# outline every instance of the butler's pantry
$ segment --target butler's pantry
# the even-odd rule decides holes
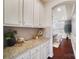
[[[73,59],[71,58],[75,59],[75,43],[76,39],[74,38],[76,38],[75,31],[74,26],[75,28],[75,20],[76,22],[75,15],[75,0],[59,0],[61,1],[57,0],[6,0],[2,1],[4,2],[4,19],[3,26],[4,30],[3,35],[4,36],[3,43],[4,43],[3,46],[3,58],[6,59],[59,59],[57,58],[62,59],[64,58],[67,59]],[[64,42],[62,45],[63,39],[65,43],[65,39],[69,45],[67,45],[70,50],[68,50],[71,55],[69,57],[64,54],[63,53],[64,57],[62,58],[62,57],[63,56],[58,56],[58,54],[66,50],[60,49],[62,50],[58,49],[63,45],[64,48]],[[73,53],[70,53],[70,51],[71,49]],[[71,47],[72,45],[72,48],[69,48]],[[60,55],[62,55],[61,53]],[[68,53],[67,55],[69,55]]]

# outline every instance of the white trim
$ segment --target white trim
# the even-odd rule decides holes
[[[73,35],[71,35],[71,40],[73,51],[76,58],[76,37]]]

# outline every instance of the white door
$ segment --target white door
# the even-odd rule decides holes
[[[19,4],[20,6],[20,1],[18,0],[4,0],[4,24],[15,25],[19,25],[21,23],[21,19],[19,18],[20,14],[19,9],[20,11]]]
[[[34,0],[34,26],[37,27],[39,26],[39,0]]]
[[[33,24],[33,0],[24,0],[23,4],[24,4],[23,10],[24,8],[23,12],[24,10],[23,15],[23,24],[27,26],[32,26]]]

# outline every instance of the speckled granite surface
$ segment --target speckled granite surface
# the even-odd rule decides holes
[[[25,43],[19,44],[15,44],[15,46],[5,48],[4,51],[3,55],[4,53],[3,58],[6,59],[11,59],[16,56],[23,53],[23,52],[28,51],[28,50],[33,48],[36,47],[36,46],[41,44],[47,41],[49,39],[32,39],[30,40],[23,42]]]

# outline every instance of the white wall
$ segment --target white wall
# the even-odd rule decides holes
[[[76,14],[74,14],[72,20],[72,33],[75,37],[76,35]]]
[[[76,14],[74,14],[72,18],[72,31],[71,40],[74,53],[75,57],[76,55]]]

